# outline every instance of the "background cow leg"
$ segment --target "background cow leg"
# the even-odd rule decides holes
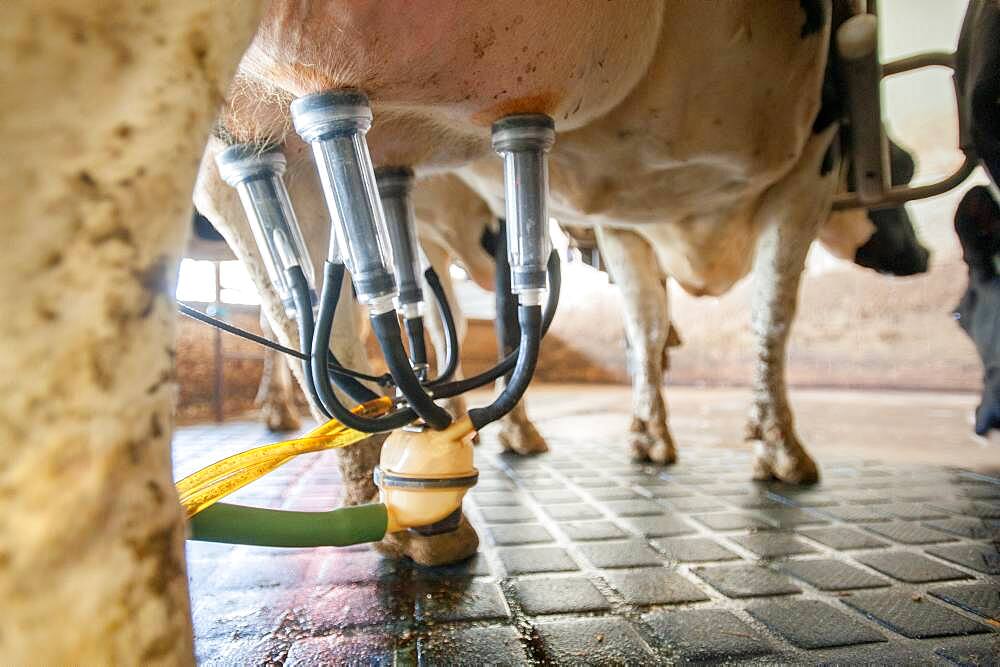
[[[807,254],[821,222],[829,212],[832,195],[837,179],[838,162],[820,167],[835,132],[834,127],[810,138],[799,164],[766,195],[758,211],[759,224],[768,224],[758,241],[754,267],[754,294],[751,319],[755,339],[756,361],[753,380],[753,400],[745,438],[755,444],[753,475],[757,480],[778,479],[791,483],[812,483],[818,480],[818,469],[801,444],[795,432],[785,379],[786,348],[797,305],[798,289]]]
[[[256,3],[86,1],[0,2],[0,69],[2,73],[0,190],[5,194],[0,253],[0,487],[0,654],[6,664],[193,664],[192,640],[184,555],[184,519],[173,485],[169,451],[175,395],[174,368],[175,276],[191,218],[190,195],[198,156],[216,107],[257,24]]]
[[[299,430],[301,423],[297,409],[293,378],[285,355],[274,350],[264,349],[264,365],[261,382],[255,402],[259,406],[262,419],[271,432],[285,432]],[[273,332],[266,317],[262,313],[260,319],[262,334],[266,337],[273,337]]]
[[[621,293],[626,332],[629,342],[629,365],[633,386],[633,419],[630,427],[629,446],[634,460],[668,464],[676,460],[675,446],[667,424],[667,410],[661,392],[670,326],[665,278],[650,244],[638,234],[630,231],[602,227],[597,229],[598,244],[604,260]]]

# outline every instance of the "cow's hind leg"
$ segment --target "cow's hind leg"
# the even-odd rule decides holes
[[[630,370],[633,386],[633,415],[628,439],[633,460],[668,464],[676,461],[676,449],[667,424],[667,410],[661,392],[670,327],[665,279],[653,250],[647,241],[634,232],[598,227],[597,236],[600,250],[610,273],[620,290],[625,318],[626,335],[629,341]]]
[[[814,483],[819,477],[817,467],[800,442],[795,432],[785,379],[786,348],[797,305],[798,289],[807,254],[821,221],[828,213],[836,179],[837,165],[823,160],[835,130],[830,128],[811,138],[799,162],[790,174],[766,195],[758,213],[761,224],[769,224],[758,242],[754,268],[754,296],[752,310],[752,327],[755,339],[756,361],[753,380],[753,400],[745,438],[754,444],[753,477],[759,480],[777,479],[791,483]]]

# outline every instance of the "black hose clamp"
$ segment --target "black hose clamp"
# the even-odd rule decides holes
[[[468,476],[436,478],[430,477],[415,477],[385,472],[377,465],[373,471],[374,484],[380,488],[396,488],[416,490],[430,490],[470,488],[476,485],[479,474],[477,470]]]

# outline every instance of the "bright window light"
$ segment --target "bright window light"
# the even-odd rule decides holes
[[[243,264],[238,261],[222,261],[220,265],[221,291],[221,298],[224,303],[251,305],[260,305],[260,300],[255,287]]]
[[[182,301],[205,302],[213,302],[215,298],[215,278],[213,261],[185,259],[181,261],[176,293],[176,298]]]

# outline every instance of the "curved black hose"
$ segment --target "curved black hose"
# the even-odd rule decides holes
[[[314,343],[310,353],[315,355],[318,347],[326,347],[326,354],[319,357],[321,362],[331,362],[341,365],[329,348],[329,344],[332,331],[333,322],[339,301],[345,270],[343,264],[326,262],[324,266],[324,284],[320,301],[320,307],[316,327]],[[353,378],[334,377],[333,381],[339,389],[358,403],[362,403],[379,398],[376,393]]]
[[[471,409],[468,414],[473,427],[478,431],[484,426],[502,417],[511,411],[522,397],[530,382],[537,364],[541,340],[542,306],[528,306],[520,305],[518,309],[518,321],[521,332],[516,363],[513,373],[500,395],[488,406]]]
[[[438,430],[444,429],[451,424],[452,418],[448,412],[434,403],[433,399],[427,394],[413,370],[405,353],[395,310],[391,310],[371,317],[372,328],[383,354],[387,367],[398,388],[414,411],[431,427]]]
[[[343,266],[327,262],[325,268],[325,278],[320,301],[319,316],[312,341],[310,360],[313,379],[322,372],[329,354],[329,341],[332,324],[343,278]],[[351,429],[368,433],[373,433],[397,429],[411,422],[416,416],[412,410],[406,409],[374,419],[357,416],[344,406],[337,397],[328,379],[324,377],[321,381],[315,384],[316,394],[320,404],[336,419]],[[301,286],[292,285],[293,293],[304,291],[305,283],[303,279]],[[375,394],[366,388],[373,398],[378,398]]]
[[[300,344],[305,351],[312,348],[313,324],[313,316],[311,302],[308,292],[308,285],[300,267],[295,266],[289,268],[286,272],[291,288],[292,296],[297,312],[297,320],[300,339]],[[303,368],[304,382],[313,402],[328,419],[333,417],[320,399],[314,379],[312,366],[308,357],[303,362]]]
[[[427,362],[427,355],[425,338],[424,333],[424,325],[422,316],[419,315],[412,318],[404,318],[404,324],[409,345],[409,356],[413,366],[423,365],[426,366]]]
[[[446,333],[446,362],[444,370],[433,380],[428,383],[431,388],[448,381],[456,372],[459,360],[459,346],[458,333],[452,309],[448,301],[447,296],[439,277],[433,267],[428,267],[424,273],[424,277],[434,296],[437,304],[440,318]]]
[[[284,346],[276,342],[206,314],[182,302],[178,302],[178,309],[180,313],[191,318],[219,329],[225,332],[300,360],[308,360],[308,354]],[[328,373],[356,378],[376,383],[383,386],[391,385],[391,377],[387,374],[376,376],[345,368],[332,361],[328,366]]]
[[[494,367],[475,376],[447,384],[443,384],[434,388],[434,398],[449,398],[486,385],[497,380],[510,372],[515,368],[519,354],[515,351],[508,355]],[[549,257],[547,265],[549,292],[542,321],[541,334],[543,338],[550,327],[557,309],[561,287],[561,274],[559,257],[557,251],[553,250]]]

